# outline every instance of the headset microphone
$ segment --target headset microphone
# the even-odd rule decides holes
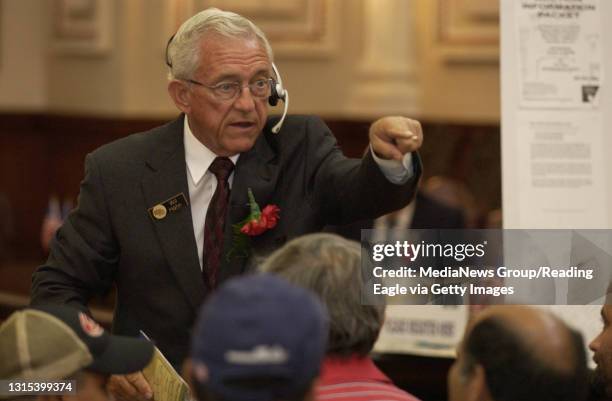
[[[273,80],[271,88],[271,94],[268,100],[271,106],[276,106],[279,100],[283,100],[284,106],[283,113],[279,121],[274,126],[271,131],[276,134],[279,132],[286,117],[288,111],[289,99],[288,91],[284,88],[282,83],[282,79],[277,68],[273,62],[272,67],[276,76],[277,80]]]

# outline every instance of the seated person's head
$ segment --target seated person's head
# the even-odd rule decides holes
[[[188,371],[194,391],[200,400],[231,401],[302,401],[312,398],[314,381],[318,376],[326,345],[327,317],[324,307],[314,295],[303,289],[296,287],[277,277],[263,274],[240,277],[229,281],[210,297],[202,309],[194,330]]]
[[[125,374],[142,370],[150,361],[153,355],[153,345],[146,340],[110,335],[86,314],[73,308],[61,305],[47,305],[15,312],[0,327],[0,380],[43,380],[47,381],[74,380],[76,385],[76,397],[59,395],[39,397],[41,399],[104,400],[108,399],[105,388],[106,382],[110,374]]]
[[[326,306],[330,317],[330,329],[327,355],[345,357],[353,355],[365,356],[370,352],[378,337],[384,318],[384,305],[362,305],[361,294],[362,286],[360,245],[356,242],[347,240],[334,234],[312,234],[294,239],[272,254],[261,267],[262,271],[279,275],[294,284],[310,290],[317,294]]]
[[[449,401],[528,401],[532,400],[545,401],[585,401],[588,384],[585,350],[581,335],[568,327],[556,317],[543,311],[523,306],[493,306],[482,311],[468,326],[463,340],[458,349],[457,359],[449,372],[448,381]]]

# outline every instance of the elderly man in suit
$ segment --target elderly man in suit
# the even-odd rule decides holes
[[[186,20],[168,45],[169,93],[182,116],[166,125],[107,144],[87,156],[78,205],[52,241],[49,259],[33,276],[32,303],[55,302],[72,304],[85,308],[92,295],[107,292],[114,282],[118,288],[113,328],[114,332],[136,336],[143,329],[175,366],[180,365],[188,352],[189,336],[199,305],[219,283],[246,270],[249,253],[275,249],[288,239],[319,230],[326,224],[340,224],[380,215],[402,207],[412,199],[420,174],[420,161],[415,151],[423,144],[420,123],[403,117],[385,117],[373,123],[369,131],[370,149],[361,160],[346,158],[336,145],[335,138],[322,121],[316,117],[289,116],[281,126],[278,118],[268,118],[267,104],[288,98],[274,71],[272,51],[262,31],[241,15],[209,8]],[[231,229],[250,215],[250,199],[273,210],[248,240]]]

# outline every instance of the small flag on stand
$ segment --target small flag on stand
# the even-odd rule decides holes
[[[73,200],[69,197],[65,197],[62,203],[62,207],[61,216],[62,222],[65,221],[72,210],[74,205],[73,204]]]
[[[47,212],[43,221],[41,231],[41,244],[44,251],[48,253],[50,243],[57,230],[62,224],[62,212],[58,198],[56,196],[52,196],[49,200]]]

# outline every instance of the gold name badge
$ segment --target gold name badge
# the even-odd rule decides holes
[[[158,204],[152,208],[152,214],[155,219],[160,220],[166,217],[167,213],[167,211],[166,207],[160,204]]]
[[[183,208],[189,204],[184,194],[180,193],[167,200],[156,205],[148,209],[150,216],[155,220],[161,220],[167,217],[168,213],[174,213],[179,211]]]

